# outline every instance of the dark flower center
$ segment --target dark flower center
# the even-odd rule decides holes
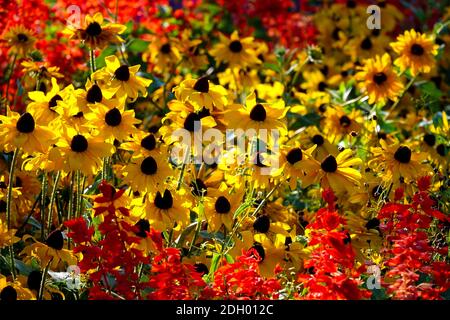
[[[352,9],[356,7],[356,1],[350,0],[348,1],[347,2],[347,8],[351,8]]]
[[[5,286],[0,293],[0,300],[3,301],[9,302],[16,301],[17,299],[17,291],[11,286]]]
[[[381,131],[377,133],[377,137],[380,139],[386,140],[387,138],[387,134],[384,132]]]
[[[215,203],[215,211],[220,214],[224,214],[229,213],[229,212],[231,209],[231,205],[229,201],[226,197],[222,196],[219,196]]]
[[[198,131],[200,128],[201,127],[200,122],[200,117],[197,113],[191,112],[186,118],[184,122],[184,128],[187,130],[191,132]],[[195,124],[197,123],[198,124],[197,129],[195,125]]]
[[[422,46],[418,44],[414,44],[412,45],[410,50],[411,54],[418,56],[420,56],[424,54],[424,50]]]
[[[299,161],[302,160],[302,152],[300,148],[294,148],[289,151],[286,157],[287,161],[291,164],[293,165]]]
[[[129,69],[127,65],[121,65],[115,72],[115,76],[118,80],[123,81],[128,81],[130,77],[130,74]]]
[[[27,42],[29,38],[28,37],[28,36],[22,33],[18,33],[20,34],[17,34],[17,39],[18,41],[23,43]]]
[[[327,105],[325,104],[321,104],[318,109],[321,113],[324,113],[326,111],[327,107]]]
[[[337,169],[337,163],[335,157],[331,155],[330,155],[324,159],[321,164],[321,168],[326,172],[331,173],[335,172]]]
[[[70,146],[72,151],[80,153],[86,151],[88,148],[88,142],[86,138],[82,135],[75,135],[72,139],[71,144]]]
[[[250,118],[255,121],[258,121],[263,122],[266,118],[267,115],[264,106],[261,104],[256,104],[252,109],[250,113]]]
[[[102,92],[99,86],[95,84],[87,91],[87,93],[86,100],[90,103],[101,102],[103,97],[102,94]]]
[[[345,128],[349,127],[351,124],[351,120],[348,116],[344,115],[345,116],[340,117],[339,121],[341,126]]]
[[[27,285],[29,289],[39,291],[40,287],[40,283],[42,278],[42,274],[40,271],[34,270],[29,273],[27,280]]]
[[[144,219],[140,219],[135,225],[136,228],[137,226],[138,231],[134,233],[139,237],[144,238],[147,238],[147,232],[150,232],[150,224],[148,220]]]
[[[61,101],[63,100],[61,96],[60,95],[56,95],[52,98],[51,98],[48,104],[49,109],[52,109],[57,106],[57,101]]]
[[[201,179],[196,179],[196,180],[191,182],[190,185],[190,186],[192,190],[192,194],[196,196],[201,196],[203,193],[206,197],[207,193],[207,187]]]
[[[424,141],[427,145],[431,146],[431,147],[435,145],[436,141],[436,139],[435,135],[431,134],[425,134],[423,138]]]
[[[383,190],[382,186],[379,185],[375,186],[372,190],[372,196],[376,199],[378,199],[383,191]]]
[[[114,108],[110,110],[105,114],[105,122],[110,126],[114,127],[120,125],[120,124],[122,120],[122,116],[120,112],[117,108]]]
[[[167,44],[163,44],[160,49],[160,51],[164,54],[169,54],[171,49],[171,47],[169,43],[165,43]]]
[[[62,249],[64,244],[64,240],[62,232],[59,230],[57,229],[52,232],[49,235],[46,240],[46,244],[50,247],[56,250],[60,250]]]
[[[379,72],[373,75],[373,81],[378,85],[380,85],[384,83],[387,79],[387,77],[385,73],[383,72]]]
[[[195,271],[203,275],[209,273],[209,269],[208,268],[205,264],[201,263],[195,263],[194,265]]]
[[[376,229],[380,224],[380,220],[376,218],[373,218],[366,223],[366,227],[368,230],[371,229]]]
[[[23,185],[22,181],[20,177],[16,177],[14,187],[19,188],[21,188]]]
[[[394,155],[394,158],[398,161],[405,164],[410,162],[411,158],[411,151],[408,147],[404,146],[400,146],[397,150]]]
[[[201,119],[207,117],[211,115],[209,109],[204,107],[203,107],[198,113],[199,118]]]
[[[0,213],[5,213],[7,208],[5,207],[7,207],[7,203],[3,200],[0,200]]]
[[[370,50],[372,47],[372,43],[369,37],[366,37],[361,43],[360,45],[361,49],[366,50]]]
[[[156,194],[154,202],[155,206],[160,209],[165,210],[172,208],[173,204],[173,199],[172,195],[170,191],[166,189],[163,194],[162,196],[159,190]]]
[[[270,221],[269,217],[265,215],[261,215],[254,221],[253,226],[254,230],[257,232],[262,233],[266,233],[269,231],[270,227]]]
[[[443,144],[439,144],[436,148],[437,153],[441,156],[446,156],[447,150],[446,151],[446,146]]]
[[[34,131],[35,127],[35,122],[33,116],[29,113],[27,112],[22,115],[21,115],[16,124],[16,128],[19,132],[24,133],[30,133]]]
[[[262,262],[265,258],[265,251],[263,247],[260,243],[255,242],[253,246],[251,248],[255,249],[259,256],[261,260],[259,261]]]
[[[324,81],[320,81],[322,82],[319,82],[318,86],[318,90],[322,92],[325,91],[326,87],[327,89],[327,85]]]
[[[89,36],[94,37],[101,35],[102,29],[99,23],[95,22],[91,22],[86,29],[86,32]]]
[[[81,111],[80,111],[76,114],[72,116],[75,118],[82,118],[84,115],[85,114]]]
[[[150,134],[141,140],[141,147],[145,148],[146,150],[151,151],[155,149],[156,145],[156,140],[153,134]]]
[[[242,51],[243,47],[240,41],[238,40],[233,40],[229,45],[229,49],[234,53],[238,53]]]
[[[149,156],[142,161],[140,168],[142,173],[146,175],[151,175],[156,173],[158,168],[157,163],[153,157]]]
[[[312,141],[313,143],[318,145],[319,146],[323,145],[324,143],[324,139],[322,135],[314,135],[312,139]]]
[[[332,35],[331,35],[334,40],[338,41],[340,39],[339,32],[342,30],[338,28],[335,28],[332,33]]]
[[[194,85],[193,89],[199,92],[206,93],[210,92],[209,91],[209,83],[207,78],[205,77],[201,77],[203,78],[198,79]]]
[[[373,35],[371,36],[377,37],[379,36],[381,32],[380,33],[380,29],[373,29],[371,33]]]

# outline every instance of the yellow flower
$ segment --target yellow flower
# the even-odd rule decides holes
[[[366,60],[360,72],[355,75],[356,79],[360,81],[359,87],[366,91],[369,97],[368,104],[379,103],[385,103],[387,99],[396,100],[403,88],[403,85],[398,76],[392,69],[390,56],[386,53],[381,57],[377,55],[374,59],[370,59]]]
[[[427,165],[421,164],[427,157],[426,153],[414,152],[407,146],[396,143],[389,145],[383,140],[380,140],[381,147],[370,148],[375,158],[369,161],[369,166],[373,166],[378,169],[384,169],[382,177],[384,181],[391,181],[395,184],[399,182],[401,176],[407,183],[415,180],[420,177],[427,174],[429,169]]]
[[[333,142],[335,143],[344,137],[348,136],[352,133],[361,134],[361,130],[362,128],[361,124],[364,120],[360,111],[356,109],[353,109],[350,114],[346,114],[341,107],[336,106],[335,108],[330,107],[326,109],[325,115],[325,119],[323,120],[324,130],[325,135]]]
[[[161,39],[160,37],[156,37],[152,39],[152,40],[146,52],[144,52],[142,57],[144,61],[148,61],[150,65],[151,64],[155,66],[152,71],[159,73],[167,72],[171,71],[174,67],[181,59],[180,51],[176,40],[170,41],[166,39]]]
[[[36,40],[34,36],[32,31],[28,29],[21,25],[13,27],[4,35],[3,39],[7,41],[10,48],[9,52],[13,54],[17,54],[20,59],[24,57],[33,50]]]
[[[72,128],[68,128],[62,135],[62,138],[55,144],[58,146],[50,151],[49,159],[59,164],[67,172],[79,170],[87,175],[94,174],[102,166],[102,158],[110,156],[113,154],[115,149],[113,145],[105,142],[101,137],[93,137],[86,133],[79,133]]]
[[[77,28],[71,24],[62,32],[65,34],[71,39],[76,38],[87,44],[92,49],[101,49],[110,44],[119,44],[125,41],[118,35],[123,33],[126,29],[126,26],[119,24],[104,23],[104,19],[101,13],[96,13],[94,16],[86,15],[84,26],[81,28]]]
[[[29,112],[19,115],[19,113],[12,111],[8,109],[8,116],[0,116],[0,140],[1,149],[6,152],[14,151],[17,148],[21,148],[26,153],[30,154],[36,152],[46,152],[49,147],[56,138],[55,134],[46,127],[37,122],[35,116]]]
[[[435,63],[435,58],[433,57],[437,55],[439,45],[435,44],[433,36],[429,36],[418,32],[412,29],[397,37],[397,42],[392,43],[391,45],[394,51],[400,56],[393,62],[403,71],[409,68],[411,69],[411,74],[414,76],[421,72],[426,73],[430,72]]]
[[[130,135],[137,131],[135,124],[139,124],[141,121],[135,118],[134,110],[125,110],[124,99],[118,100],[118,99],[108,100],[108,105],[101,103],[96,103],[91,112],[85,115],[85,118],[89,120],[88,124],[85,125],[95,130],[95,135],[101,137],[106,141],[113,142],[115,138],[120,142],[130,137]]]
[[[234,31],[230,38],[225,37],[224,35],[220,34],[220,43],[214,46],[214,48],[210,50],[210,54],[216,59],[217,65],[225,62],[229,64],[230,68],[240,67],[244,68],[247,66],[251,66],[260,63],[260,61],[257,57],[255,50],[255,45],[253,37],[240,38],[237,31]]]
[[[134,101],[140,93],[145,97],[147,96],[147,91],[146,89],[153,81],[136,75],[141,65],[136,65],[130,67],[124,64],[121,65],[118,57],[113,55],[105,58],[106,66],[103,68],[95,72],[92,76],[94,80],[100,80],[100,87],[105,98],[109,99],[115,95],[120,98],[120,97],[126,96]]]
[[[337,157],[329,155],[320,163],[316,161],[312,165],[308,170],[309,174],[303,178],[305,183],[311,182],[320,182],[322,187],[325,188],[331,187],[335,193],[340,194],[345,192],[352,193],[355,187],[359,185],[361,178],[360,171],[352,167],[362,165],[362,160],[359,158],[352,158],[352,152],[350,149],[346,149],[337,155]]]
[[[18,281],[11,282],[7,280],[7,278],[0,274],[0,301],[8,302],[12,302],[18,300],[36,300],[35,296],[29,288],[24,288],[20,282]]]
[[[17,237],[16,238],[15,234],[17,230],[13,229],[8,229],[6,223],[4,223],[1,218],[0,221],[0,249],[2,249],[5,247],[10,246],[19,241],[21,239]]]

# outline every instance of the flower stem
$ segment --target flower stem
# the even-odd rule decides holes
[[[47,230],[50,231],[53,217],[52,210],[53,212],[53,208],[55,201],[56,193],[58,185],[60,179],[61,171],[58,171],[54,181],[54,183],[50,199],[50,205],[48,217],[47,222]]]
[[[5,99],[5,115],[7,115],[8,96],[10,85],[10,81],[12,77],[14,70],[17,58],[17,54],[14,54],[10,69],[9,70],[8,76],[6,80]]]
[[[408,83],[405,87],[401,94],[388,111],[386,117],[386,119],[389,118],[389,117],[391,113],[397,106],[400,102],[406,93],[415,81],[417,77],[418,76],[414,76]]]
[[[46,235],[45,231],[45,227],[46,213],[45,215],[46,210],[46,206],[47,186],[47,174],[45,171],[43,174],[41,185],[41,197],[40,201],[41,217],[41,238],[42,242],[45,239]]]
[[[95,49],[90,49],[89,52],[90,61],[91,75],[96,71],[95,57],[94,50]]]
[[[36,300],[42,300],[45,284],[46,277],[48,272],[51,261],[51,259],[46,266],[42,274],[38,296],[38,299]]]
[[[14,182],[14,177],[15,167],[20,149],[16,148],[14,152],[10,168],[9,175],[9,180],[7,194],[6,214],[7,218],[7,225],[8,231],[11,230],[11,215],[12,197],[12,193]],[[14,251],[12,243],[9,248],[10,257],[11,265],[11,270],[13,278],[14,280],[16,276],[16,274],[14,256]]]

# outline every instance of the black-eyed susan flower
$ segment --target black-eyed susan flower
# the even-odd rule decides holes
[[[147,95],[147,88],[153,81],[136,75],[141,65],[130,66],[120,63],[118,57],[114,56],[109,56],[105,58],[106,66],[103,68],[97,71],[92,75],[93,79],[100,81],[100,87],[104,96],[108,99],[115,95],[119,98],[125,96],[134,101],[138,97],[140,92],[145,98]]]
[[[158,37],[154,37],[151,42],[148,48],[143,55],[143,60],[149,62],[149,64],[154,66],[152,71],[157,73],[170,72],[181,60],[181,56],[178,41],[166,39]]]
[[[329,155],[320,162],[315,162],[308,170],[309,174],[303,178],[303,182],[307,184],[309,182],[320,182],[323,189],[325,188],[331,187],[335,193],[340,194],[347,192],[351,194],[354,190],[355,186],[359,185],[361,178],[360,171],[353,167],[362,165],[362,159],[355,157],[350,149],[345,149],[336,156]]]
[[[34,36],[33,32],[22,25],[17,25],[6,32],[6,33],[3,37],[4,40],[7,41],[9,48],[10,46],[9,52],[16,55],[20,58],[24,57],[33,50],[36,39]]]
[[[2,249],[5,247],[10,246],[19,241],[21,239],[17,237],[16,238],[15,234],[17,230],[13,229],[8,229],[7,225],[1,218],[0,221],[0,249]]]
[[[164,181],[169,177],[173,175],[173,173],[167,161],[164,157],[148,156],[147,157],[141,156],[141,157],[132,159],[128,165],[123,169],[124,181],[129,184],[134,191],[154,193],[157,191],[164,191]]]
[[[420,177],[427,174],[429,170],[428,166],[422,163],[427,157],[426,153],[416,152],[406,145],[396,143],[389,145],[383,140],[380,140],[380,147],[375,147],[371,149],[371,151],[375,157],[369,161],[369,165],[374,168],[384,169],[382,177],[384,181],[390,181],[395,184],[399,182],[401,176],[405,182],[409,182],[417,180]]]
[[[255,45],[253,37],[240,38],[237,31],[234,31],[230,37],[230,39],[220,33],[220,42],[213,47],[210,51],[210,53],[216,60],[217,64],[224,63],[224,62],[228,63],[231,68],[239,67],[242,68],[260,63],[260,61],[257,57],[255,50]]]
[[[61,230],[57,229],[49,234],[45,241],[45,243],[36,241],[32,244],[28,244],[20,254],[21,255],[25,255],[24,260],[26,262],[31,262],[32,257],[38,259],[40,264],[44,269],[47,265],[52,270],[57,270],[65,264],[70,265],[76,265],[79,259],[78,255],[73,253],[73,251],[64,248],[64,236]],[[31,236],[27,235],[22,239],[25,241],[32,239],[34,240]]]
[[[392,68],[390,56],[386,53],[381,57],[377,55],[374,59],[370,59],[366,60],[360,72],[357,73],[356,78],[359,82],[359,86],[369,95],[369,104],[378,103],[385,103],[387,99],[396,100],[403,88],[403,85],[398,76]]]
[[[434,56],[436,56],[439,46],[434,42],[434,38],[431,36],[417,32],[413,29],[412,29],[397,37],[397,41],[391,44],[392,48],[399,56],[394,62],[395,65],[399,66],[402,71],[404,71],[410,68],[412,76],[414,76],[421,72],[425,73],[429,73],[435,64],[435,60]]]
[[[12,302],[18,300],[35,300],[36,298],[34,294],[29,289],[25,287],[18,281],[10,281],[4,276],[0,274],[0,301],[7,302]]]
[[[20,148],[25,152],[30,154],[36,152],[46,152],[51,143],[56,139],[56,135],[49,129],[45,126],[39,123],[32,112],[26,112],[21,115],[15,111],[8,110],[7,116],[0,116],[0,120],[2,123],[0,125],[0,145],[2,145],[2,150],[6,152],[14,151],[16,148]]]
[[[206,108],[211,111],[223,110],[223,108],[227,103],[227,97],[228,93],[226,89],[219,85],[214,84],[205,77],[197,79],[190,79],[182,81],[179,86],[178,86],[173,89],[176,98],[182,102],[188,101],[198,110],[204,108]]]
[[[362,124],[364,120],[361,111],[354,109],[348,114],[340,107],[328,107],[324,115],[323,124],[325,134],[332,142],[336,142],[340,141],[343,137],[347,136],[353,132],[360,134],[361,132]]]
[[[231,230],[234,222],[234,213],[241,204],[243,199],[243,189],[238,187],[236,188],[227,186],[225,183],[222,183],[217,191],[219,192],[212,197],[205,197],[204,206],[204,216],[208,224],[208,230],[215,232],[220,231],[224,226],[227,230]]]
[[[102,13],[97,13],[92,16],[86,14],[84,24],[80,29],[70,24],[63,32],[71,39],[75,38],[80,40],[92,49],[101,49],[110,44],[120,44],[125,41],[119,36],[126,30],[126,26],[114,23],[105,23]]]
[[[57,106],[64,103],[68,109],[70,106],[75,104],[75,98],[73,94],[74,90],[73,86],[70,85],[61,90],[55,78],[51,78],[52,88],[49,92],[45,93],[41,91],[33,91],[28,93],[29,98],[33,101],[28,104],[27,110],[35,115],[37,121],[45,125],[48,125],[60,115],[57,112]]]
[[[61,139],[57,140],[56,147],[50,151],[49,159],[55,162],[67,172],[72,172],[79,170],[87,175],[94,174],[102,165],[102,159],[112,155],[115,149],[114,145],[106,142],[100,137],[94,137],[86,132],[81,133],[71,128],[67,128],[63,133]]]
[[[289,108],[285,106],[284,101],[280,100],[272,103],[257,103],[255,94],[253,91],[246,99],[245,105],[235,104],[227,106],[227,110],[224,117],[229,128],[246,130],[249,129],[254,129],[258,135],[259,130],[263,129],[267,130],[267,135],[258,137],[264,141],[270,140],[271,133],[270,130],[278,130],[280,136],[286,133],[286,121],[285,117]]]
[[[125,110],[125,103],[124,99],[112,99],[115,101],[107,105],[102,103],[97,103],[92,109],[91,107],[92,112],[86,114],[85,118],[89,120],[88,126],[92,128],[95,132],[94,134],[104,138],[104,140],[112,142],[115,139],[120,142],[130,137],[130,135],[137,131],[136,125],[140,123],[141,121],[135,118],[135,114],[134,110]]]

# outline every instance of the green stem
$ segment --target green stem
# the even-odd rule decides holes
[[[187,162],[190,155],[190,151],[188,146],[185,151],[185,157],[184,157],[182,165],[181,170],[177,184],[177,191],[180,190],[183,179],[185,169],[186,165]]]
[[[14,70],[17,58],[17,54],[14,54],[10,69],[9,70],[8,76],[6,80],[5,100],[5,115],[7,115],[8,96],[9,92],[10,85],[10,81],[12,77]]]
[[[60,178],[61,173],[62,172],[58,171],[54,181],[54,183],[50,199],[50,205],[48,217],[47,222],[47,230],[50,231],[53,217],[53,213],[52,213],[56,195],[58,185]]]
[[[415,81],[417,77],[418,76],[414,76],[408,83],[404,89],[401,94],[391,107],[387,113],[386,118],[387,119],[390,115],[393,110],[395,110],[395,109],[402,99],[408,90],[412,85]]]
[[[89,50],[90,63],[91,75],[96,71],[95,57],[94,50],[92,49]]]
[[[43,171],[43,175],[41,185],[41,199],[40,203],[41,215],[41,238],[42,242],[45,239],[46,235],[45,231],[46,211],[46,206],[47,186],[47,173]]]
[[[38,300],[42,300],[43,296],[44,289],[45,285],[45,282],[48,271],[51,261],[52,260],[50,260],[44,270],[42,274],[38,296]]]
[[[7,226],[8,230],[11,230],[11,214],[12,198],[12,194],[14,182],[14,177],[15,167],[20,149],[16,148],[14,152],[10,168],[9,175],[9,180],[7,194],[6,214],[7,216]],[[14,280],[16,276],[16,275],[13,245],[9,245],[9,249],[11,265],[11,270],[13,278]]]

